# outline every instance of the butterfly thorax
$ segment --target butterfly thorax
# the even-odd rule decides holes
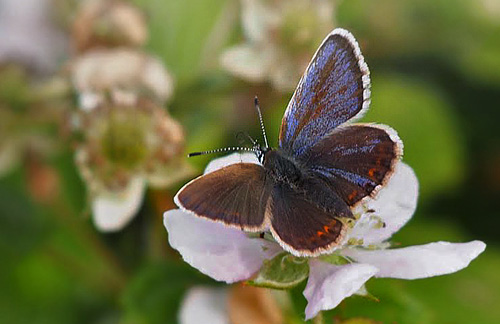
[[[264,156],[263,165],[268,175],[273,178],[274,181],[286,183],[293,187],[297,186],[300,181],[303,177],[303,174],[296,161],[284,154],[281,150],[271,149],[266,152]]]
[[[263,165],[266,171],[266,175],[272,179],[274,188],[288,188],[313,205],[321,209],[338,217],[352,218],[354,216],[349,209],[348,205],[337,196],[332,194],[332,187],[318,175],[314,175],[309,168],[301,164],[283,151],[279,149],[265,151]]]

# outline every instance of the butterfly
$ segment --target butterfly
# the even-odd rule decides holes
[[[352,124],[367,111],[370,101],[370,82],[369,71],[356,40],[350,32],[340,28],[332,31],[323,41],[305,71],[285,111],[280,129],[278,148],[268,147],[259,106],[256,102],[266,145],[255,143],[251,151],[255,152],[260,163],[236,163],[201,176],[186,184],[176,195],[175,202],[184,210],[201,217],[250,232],[261,232],[270,231],[275,240],[286,250],[297,256],[314,256],[330,252],[342,242],[350,222],[355,219],[352,210],[366,198],[375,196],[393,174],[396,163],[401,159],[403,146],[396,132],[388,126],[375,124]],[[191,154],[197,155],[217,150]]]

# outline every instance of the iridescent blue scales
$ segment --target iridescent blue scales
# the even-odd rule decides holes
[[[261,159],[261,164],[243,163],[233,164],[193,180],[181,189],[175,199],[180,207],[199,216],[231,226],[254,232],[270,231],[277,242],[294,255],[311,256],[329,252],[342,241],[346,230],[345,220],[353,218],[352,209],[366,197],[373,196],[387,182],[402,154],[402,144],[395,131],[385,125],[363,124],[352,124],[353,120],[359,119],[369,106],[370,88],[369,72],[356,40],[347,30],[335,29],[323,41],[304,74],[285,112],[280,131],[278,148],[259,147],[256,153]]]
[[[280,132],[279,147],[289,151],[295,156],[299,155],[315,144],[326,134],[355,116],[359,118],[368,107],[370,94],[369,90],[370,82],[368,69],[360,52],[357,43],[351,34],[341,29],[336,29],[326,38],[314,56],[309,66],[300,81],[284,115]]]

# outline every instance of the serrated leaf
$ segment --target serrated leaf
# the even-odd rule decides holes
[[[266,260],[255,279],[247,282],[249,284],[254,286],[277,289],[289,289],[295,287],[307,278],[309,274],[309,268],[307,259],[296,257],[288,253],[282,253],[270,260]]]

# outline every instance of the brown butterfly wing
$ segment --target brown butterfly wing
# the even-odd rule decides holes
[[[266,176],[264,168],[260,165],[251,163],[236,163],[196,178],[181,189],[175,198],[177,204],[186,210],[203,217],[249,231],[261,231],[266,227],[265,216],[265,209],[269,196],[270,186],[266,185]]]
[[[373,195],[385,182],[393,172],[395,163],[402,157],[402,143],[394,130],[386,126],[380,125],[359,124],[340,127],[324,138],[301,157],[302,161],[350,206],[354,205],[366,196]]]
[[[334,192],[332,193],[338,201],[338,205],[339,213],[333,213],[324,209],[307,199],[303,192],[297,190],[284,183],[279,183],[274,186],[268,208],[269,217],[271,220],[271,230],[276,240],[280,242],[283,247],[294,255],[305,256],[315,256],[329,251],[342,240],[345,230],[345,226],[337,215],[345,213],[350,214],[347,205]]]

